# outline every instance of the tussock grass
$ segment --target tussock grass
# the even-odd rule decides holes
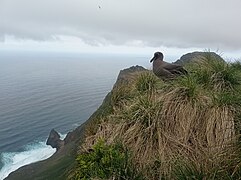
[[[147,71],[147,72],[140,73],[137,77],[135,82],[136,90],[141,93],[150,92],[152,92],[156,90],[159,82],[161,81],[151,72]]]
[[[117,107],[121,106],[122,102],[123,104],[124,102],[129,100],[132,96],[132,89],[133,89],[131,85],[129,83],[129,85],[125,83],[123,83],[119,84],[120,85],[114,87],[111,93],[111,106],[113,107]]]
[[[240,60],[238,61],[234,61],[236,62],[231,63],[231,66],[236,70],[241,71],[241,64]]]
[[[201,180],[205,179],[205,173],[198,167],[194,163],[183,160],[176,160],[174,166],[172,172],[171,171],[173,178],[174,176],[176,180],[187,180],[191,179],[196,180]]]
[[[192,101],[198,101],[200,100],[200,96],[202,96],[201,91],[202,91],[202,87],[197,80],[192,74],[186,76],[178,78],[176,81],[174,81],[168,85],[170,87],[166,90],[170,92],[170,94],[174,93],[177,99],[181,100],[182,99],[188,99]]]
[[[240,162],[240,148],[237,146],[232,145],[234,144],[227,144],[227,148],[223,149],[222,151],[214,152],[211,153],[207,151],[202,153],[204,154],[202,161],[192,161],[190,158],[180,157],[173,160],[173,167],[171,171],[171,176],[175,179],[230,179],[240,179],[241,175]]]
[[[192,65],[192,68],[195,73],[197,79],[199,83],[205,85],[206,87],[216,91],[224,91],[235,90],[239,85],[240,87],[240,72],[238,72],[238,63],[233,63],[235,64],[228,63],[223,60],[217,59],[213,57],[208,53],[205,54],[207,55],[203,57],[199,57],[200,59],[196,61],[196,63]]]
[[[79,179],[83,180],[88,179],[114,179],[119,180],[126,179],[139,180],[143,180],[142,176],[140,172],[135,171],[130,160],[130,155],[125,147],[120,143],[115,143],[110,145],[106,144],[101,138],[93,147],[88,153],[83,153],[77,157],[78,169],[74,175],[69,177],[71,179]]]
[[[178,78],[169,82],[158,82],[156,78],[149,72],[139,74],[126,91],[127,86],[123,87],[116,87],[112,105],[114,109],[113,113],[103,118],[99,124],[97,132],[94,135],[87,137],[81,151],[82,152],[91,147],[95,144],[97,139],[101,138],[105,139],[107,143],[111,144],[118,140],[133,153],[132,159],[137,169],[142,171],[146,179],[215,179],[223,177],[231,179],[241,177],[241,162],[240,135],[241,110],[240,103],[241,92],[240,83],[240,72],[239,65],[235,65],[219,60],[215,59],[207,53],[207,57],[199,57],[200,59],[196,61],[194,65],[189,67],[190,72],[188,76]]]
[[[220,148],[224,146],[225,148],[226,143],[227,143],[235,137],[234,122],[234,115],[233,110],[227,107],[212,107],[212,108],[206,110],[205,116],[207,120],[206,132],[207,138],[206,136],[207,144],[208,144],[210,148],[212,148],[216,151],[220,149]]]

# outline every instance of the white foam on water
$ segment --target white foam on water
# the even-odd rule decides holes
[[[0,180],[2,180],[7,177],[10,173],[25,165],[29,164],[46,159],[52,156],[56,151],[56,149],[54,149],[50,146],[46,145],[46,142],[37,142],[25,146],[24,151],[20,152],[5,152],[0,154],[0,160],[2,161],[3,165],[2,169],[0,169]]]
[[[58,132],[59,136],[60,134],[60,139],[63,140],[64,140],[67,135],[68,134],[62,134]]]

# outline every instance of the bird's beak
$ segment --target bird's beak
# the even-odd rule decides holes
[[[155,55],[150,61],[150,63],[154,60],[156,59]]]

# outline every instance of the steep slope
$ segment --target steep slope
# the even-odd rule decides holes
[[[76,153],[78,148],[85,136],[85,128],[93,125],[93,131],[95,130],[94,125],[97,124],[98,120],[100,117],[109,113],[112,111],[111,106],[111,92],[106,95],[106,96],[101,106],[91,116],[85,123],[78,127],[73,131],[68,133],[65,139],[64,138],[65,143],[64,147],[55,153],[53,156],[46,160],[21,167],[16,171],[11,173],[6,179],[9,180],[18,180],[49,179],[49,180],[56,179],[66,179],[70,170],[72,169],[75,164]],[[114,86],[118,84],[128,80],[133,73],[146,70],[140,66],[134,66],[120,71],[116,82]]]
[[[129,81],[117,85],[112,91],[111,98],[112,112],[99,119],[96,131],[88,133],[84,142],[79,148],[77,162],[78,163],[73,172],[71,177],[75,179],[146,179],[150,180],[163,179],[241,179],[241,151],[240,147],[241,101],[241,71],[239,63],[227,63],[222,59],[216,58],[212,54],[205,53],[205,56],[200,56],[192,63],[187,66],[189,74],[177,78],[170,81],[162,81],[151,73],[147,71],[135,74]]]

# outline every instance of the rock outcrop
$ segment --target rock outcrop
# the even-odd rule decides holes
[[[64,145],[64,141],[60,139],[60,134],[59,136],[58,132],[53,129],[52,129],[47,140],[46,144],[51,146],[52,148],[56,148],[57,151],[63,147]]]
[[[214,52],[201,52],[195,51],[197,52],[188,53],[182,56],[180,56],[182,57],[175,62],[177,64],[183,65],[188,63],[193,62],[201,58],[208,58],[208,56],[212,56],[211,57],[216,59],[219,60],[224,61],[222,57],[216,53]]]
[[[148,70],[143,67],[138,65],[134,66],[133,66],[129,68],[121,70],[117,78],[116,84],[123,83],[125,83],[129,81],[130,79],[131,74],[136,73],[142,71],[146,71]]]

